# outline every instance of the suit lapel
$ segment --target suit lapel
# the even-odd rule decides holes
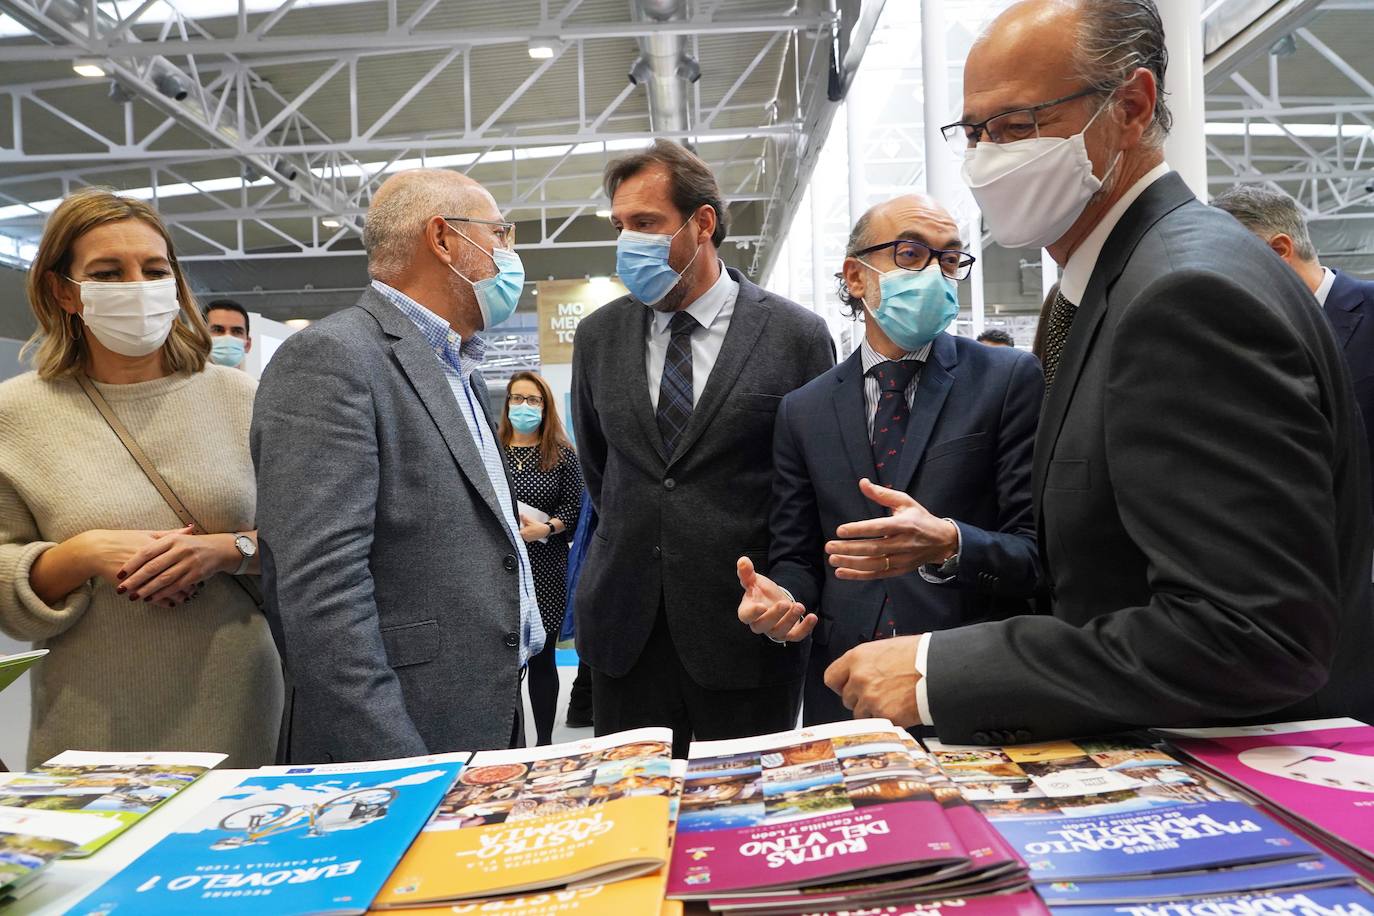
[[[769,316],[769,308],[762,302],[760,289],[738,274],[732,274],[739,285],[734,312],[720,352],[669,465],[677,463],[700,437],[731,392],[749,356],[762,333]],[[653,427],[657,435],[656,422]]]
[[[369,287],[359,304],[377,319],[383,331],[393,338],[392,350],[402,371],[419,397],[460,469],[495,515],[503,521],[510,510],[501,506],[483,460],[434,350],[415,325],[402,313]],[[478,422],[486,422],[484,410]]]
[[[1068,406],[1105,313],[1108,291],[1124,269],[1139,242],[1150,228],[1167,214],[1196,199],[1178,174],[1170,172],[1147,188],[1127,210],[1110,234],[1098,258],[1082,303],[1078,303],[1078,310],[1062,354],[1055,382],[1044,405],[1035,444],[1033,466],[1033,496],[1038,517],[1049,461],[1062,428]]]
[[[832,403],[842,442],[856,480],[864,478],[876,481],[876,473],[867,426],[867,408],[863,388],[864,383],[861,350],[857,349],[842,365],[837,375]]]
[[[921,371],[915,392],[906,431],[900,466],[892,484],[895,489],[906,491],[910,486],[951,387],[953,379],[952,371],[958,362],[955,340],[947,334],[941,334],[935,340],[926,364]]]

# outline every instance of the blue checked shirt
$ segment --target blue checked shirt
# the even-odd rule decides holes
[[[477,335],[464,342],[447,322],[406,295],[377,280],[372,280],[372,287],[413,322],[432,347],[480,453],[489,479],[501,504],[511,508],[501,516],[508,534],[515,547],[520,566],[520,662],[523,666],[544,647],[546,636],[538,611],[530,563],[524,542],[516,526],[515,502],[510,490],[502,457],[491,428],[473,395],[470,382],[472,372],[481,365],[486,349],[486,343]]]

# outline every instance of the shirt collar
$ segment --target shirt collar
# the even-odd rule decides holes
[[[723,262],[718,259],[719,276],[715,284],[684,309],[704,328],[708,328],[718,319],[728,302],[737,294],[739,285],[729,274]],[[654,311],[653,316],[654,333],[661,334],[667,332],[673,313]]]
[[[1111,233],[1129,208],[1144,192],[1147,188],[1171,171],[1167,163],[1162,162],[1138,180],[1108,211],[1072,254],[1064,267],[1060,283],[1060,291],[1065,298],[1076,305],[1081,305],[1100,254]]]
[[[1328,268],[1323,267],[1323,279],[1321,283],[1314,292],[1315,297],[1319,305],[1324,306],[1334,284],[1336,277],[1335,272]]]
[[[862,341],[861,348],[861,359],[863,372],[865,376],[877,365],[890,360],[876,351],[865,336]],[[918,350],[906,352],[900,357],[901,361],[913,360],[923,363],[927,361],[934,342],[933,340]]]
[[[483,338],[475,334],[464,341],[444,319],[412,298],[379,280],[373,279],[370,285],[414,323],[439,358],[456,370],[466,379],[483,361],[487,346]]]

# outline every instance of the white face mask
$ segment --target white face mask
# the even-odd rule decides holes
[[[180,308],[175,278],[137,282],[119,282],[81,281],[82,321],[100,343],[112,351],[128,357],[142,357],[158,349],[167,339]]]
[[[966,152],[961,174],[979,206],[993,240],[1006,248],[1047,247],[1060,239],[1081,215],[1092,197],[1100,190],[1119,160],[1119,153],[1101,180],[1094,176],[1084,137],[1087,130],[1105,108],[1104,104],[1079,134],[1067,138],[1041,137],[999,144],[981,142]]]

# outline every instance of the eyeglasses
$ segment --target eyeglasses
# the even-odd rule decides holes
[[[962,122],[947,125],[941,128],[942,134],[956,156],[962,157],[966,151],[985,139],[994,144],[1001,144],[1039,137],[1038,113],[1067,102],[1104,92],[1094,86],[1070,95],[1048,101],[1030,107],[1003,112],[981,122],[972,123]]]
[[[857,258],[875,252],[891,248],[895,265],[905,270],[922,271],[929,265],[932,259],[938,260],[942,273],[951,279],[962,281],[968,277],[976,258],[963,251],[936,249],[916,240],[902,239],[888,242],[868,247],[857,252],[852,256]]]
[[[518,406],[526,404],[535,408],[543,408],[544,400],[541,396],[531,395],[512,394],[508,396],[508,403],[512,406]]]
[[[444,216],[443,219],[447,222],[462,222],[486,226],[490,228],[501,247],[512,250],[515,246],[516,225],[511,222],[473,218],[460,216]]]

